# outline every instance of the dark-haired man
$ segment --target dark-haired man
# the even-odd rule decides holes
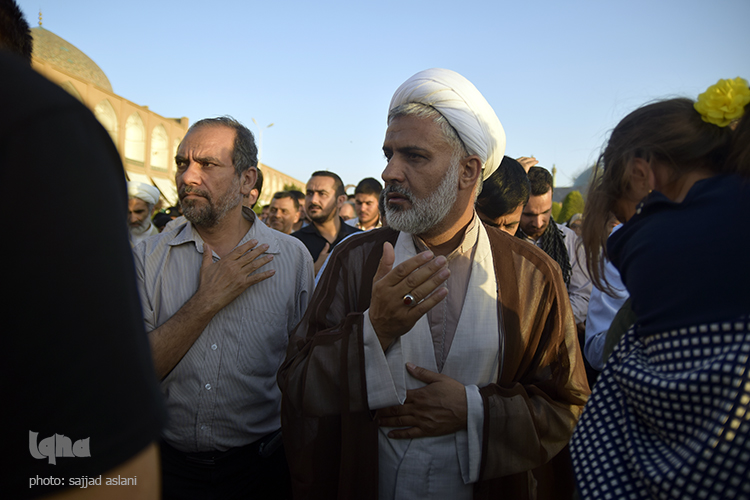
[[[516,236],[532,243],[543,250],[559,264],[566,284],[576,322],[580,330],[585,322],[592,285],[586,269],[585,253],[577,235],[564,225],[556,223],[551,216],[553,188],[553,179],[551,174],[543,167],[533,166],[527,171],[532,193],[522,211],[520,226]]]
[[[256,183],[257,149],[251,131],[230,117],[201,120],[190,127],[176,154],[176,185],[186,220],[139,244],[134,251],[144,314],[154,360],[171,419],[163,435],[162,453],[164,498],[210,498],[283,497],[288,484],[283,449],[278,447],[280,395],[274,376],[283,358],[289,333],[301,317],[312,289],[312,262],[306,249],[297,240],[261,224],[252,210],[241,203]]]
[[[382,186],[380,182],[373,178],[365,178],[360,181],[355,189],[355,209],[357,217],[348,221],[347,224],[357,227],[364,231],[382,227],[382,221],[380,220],[379,203],[379,198],[382,191]]]
[[[299,204],[295,196],[287,191],[282,191],[274,194],[269,209],[268,226],[285,234],[291,234],[293,231],[293,226],[299,221]]]
[[[291,234],[304,243],[315,262],[315,274],[321,268],[327,256],[339,242],[351,234],[359,231],[359,229],[348,225],[339,215],[340,208],[347,199],[342,180],[337,174],[327,171],[315,171],[306,185],[305,210],[308,217],[312,223]]]
[[[499,229],[511,235],[515,235],[518,229],[523,209],[529,198],[530,187],[526,172],[521,163],[505,155],[499,167],[483,184],[482,191],[479,195],[476,202],[476,209],[478,217],[486,224]]]

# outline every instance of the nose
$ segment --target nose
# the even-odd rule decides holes
[[[202,177],[201,179],[200,165],[196,162],[190,161],[188,165],[184,171],[180,175],[182,182],[187,185],[197,185],[201,184]]]
[[[381,176],[381,177],[386,184],[397,183],[402,183],[404,180],[403,169],[395,154],[388,162]]]

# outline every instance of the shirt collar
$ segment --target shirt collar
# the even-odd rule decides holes
[[[251,222],[251,227],[237,245],[241,245],[252,239],[256,240],[260,243],[267,243],[269,247],[265,254],[279,254],[280,247],[279,243],[278,232],[268,227],[259,220],[253,210],[248,207],[243,206],[242,214],[245,219]],[[187,221],[168,244],[171,246],[178,246],[189,242],[193,242],[198,252],[203,254],[203,240],[191,222]]]

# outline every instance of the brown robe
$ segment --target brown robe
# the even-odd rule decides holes
[[[537,491],[562,499],[572,491],[572,479],[566,447],[590,391],[587,383],[570,304],[558,265],[537,247],[487,226],[498,284],[498,313],[501,320],[500,370],[497,383],[480,388],[485,413],[480,481],[474,486],[475,498],[537,499]],[[369,308],[372,284],[385,241],[395,244],[399,232],[386,228],[353,236],[339,245],[332,256],[304,317],[290,339],[287,356],[277,378],[282,392],[282,425],[285,448],[292,476],[295,498],[378,499],[378,428],[367,403],[363,339],[363,312]]]

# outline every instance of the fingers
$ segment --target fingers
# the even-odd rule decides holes
[[[387,275],[391,271],[393,264],[395,260],[395,255],[393,247],[391,243],[385,242],[383,246],[383,253],[374,277],[373,282],[377,282]]]
[[[438,288],[450,277],[450,270],[446,267],[438,267],[436,272],[432,273],[432,269],[438,266],[440,262],[435,262],[416,271],[404,280],[401,285],[396,287],[400,297],[408,293],[413,296],[417,304],[414,309],[423,305],[426,299],[432,299],[432,306],[441,301],[444,296],[437,293],[442,290],[447,293],[446,287]]]
[[[442,374],[430,371],[425,368],[417,366],[412,363],[406,363],[406,367],[408,372],[414,377],[423,382],[428,383],[436,382],[440,380],[445,376]]]

